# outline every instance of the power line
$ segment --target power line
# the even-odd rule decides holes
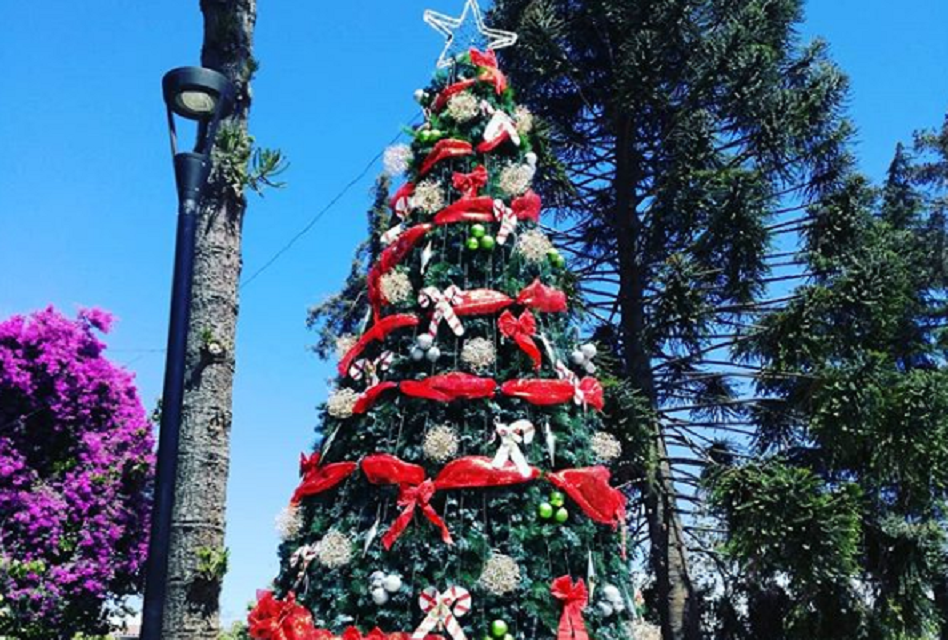
[[[260,267],[242,282],[237,289],[242,290],[267,270],[286,253],[319,222],[321,218],[345,196],[348,191],[362,180],[384,153],[384,149],[379,152],[368,162],[360,173],[350,181],[320,210],[295,234]],[[400,131],[385,147],[392,145],[405,134]],[[414,124],[418,117],[417,113],[412,119],[410,124]]]

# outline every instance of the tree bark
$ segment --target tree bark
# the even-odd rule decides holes
[[[238,311],[238,287],[242,264],[241,239],[246,200],[241,191],[212,176],[199,214],[186,363],[186,382],[170,546],[168,591],[163,620],[163,640],[217,640],[219,636],[219,598],[222,575],[209,577],[198,572],[200,552],[224,552],[226,489],[229,465],[229,443],[232,414],[232,392],[235,363],[234,349]],[[201,0],[204,21],[202,65],[225,74],[236,87],[235,109],[225,122],[246,134],[250,103],[250,79],[253,71],[252,44],[256,13],[256,0]],[[220,346],[220,352],[208,345]]]
[[[658,606],[664,640],[698,640],[700,636],[700,622],[693,585],[690,578],[681,522],[675,511],[676,501],[675,490],[661,426],[656,420],[650,457],[654,462],[642,486],[649,531],[651,562],[656,581]],[[652,406],[658,408],[650,354],[645,335],[646,320],[644,302],[645,274],[639,263],[641,226],[637,211],[638,204],[635,192],[639,179],[634,151],[633,120],[625,115],[617,117],[616,138],[615,206],[613,224],[617,239],[619,271],[619,297],[623,359],[627,379],[650,399]]]

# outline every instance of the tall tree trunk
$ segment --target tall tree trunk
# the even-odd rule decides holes
[[[219,636],[219,598],[222,575],[210,575],[198,571],[202,553],[224,553],[226,487],[229,467],[229,441],[232,416],[232,392],[235,363],[234,349],[238,309],[238,287],[242,264],[241,237],[246,201],[240,190],[213,176],[199,214],[186,364],[186,378],[169,563],[168,595],[165,607],[162,638],[170,640],[216,640]],[[204,21],[203,66],[223,72],[236,86],[235,110],[225,123],[246,135],[250,103],[250,80],[253,70],[252,43],[256,14],[256,0],[201,0]]]
[[[660,424],[656,420],[651,455],[654,463],[642,486],[647,516],[651,550],[651,563],[656,580],[659,612],[664,640],[699,640],[700,626],[693,585],[690,578],[681,522],[675,511],[676,497],[667,452]],[[619,297],[624,364],[626,376],[634,387],[639,389],[657,406],[650,353],[645,340],[645,312],[644,305],[645,275],[638,263],[641,230],[637,210],[638,203],[634,189],[638,182],[637,163],[634,156],[632,119],[620,114],[617,120],[616,143],[616,169],[614,187],[616,197],[613,224],[617,237],[619,272]]]

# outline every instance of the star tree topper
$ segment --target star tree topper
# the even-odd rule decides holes
[[[450,67],[457,55],[467,52],[473,46],[480,46],[486,39],[486,46],[481,47],[485,50],[495,50],[511,46],[517,42],[517,33],[488,28],[484,22],[477,0],[466,0],[461,16],[455,18],[430,10],[424,11],[424,21],[446,37],[446,44],[436,65],[440,68]],[[474,29],[469,25],[472,19],[474,24]]]

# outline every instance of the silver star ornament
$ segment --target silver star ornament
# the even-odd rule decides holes
[[[486,43],[482,50],[496,50],[511,46],[517,42],[517,33],[489,28],[484,22],[477,0],[466,0],[460,17],[454,18],[432,10],[425,10],[423,20],[446,38],[446,44],[437,63],[438,68],[450,67],[457,55],[465,52],[472,46],[478,46]],[[468,30],[468,23],[472,19],[477,33],[472,35]]]

